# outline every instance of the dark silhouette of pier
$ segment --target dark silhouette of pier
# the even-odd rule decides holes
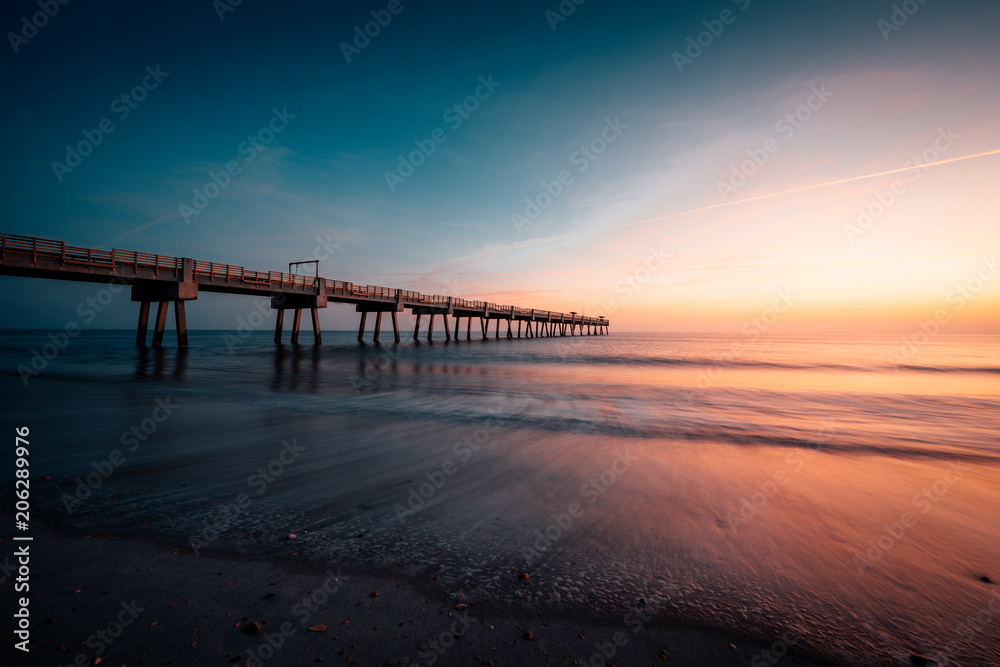
[[[501,321],[506,322],[505,338],[514,338],[513,323],[517,322],[516,337],[521,338],[523,325],[526,338],[574,335],[607,335],[610,322],[605,318],[519,307],[409,291],[275,271],[252,271],[239,266],[133,251],[96,249],[68,246],[64,242],[3,233],[0,237],[0,274],[38,278],[103,283],[115,282],[131,286],[131,300],[140,303],[136,346],[145,347],[151,303],[158,303],[153,329],[152,347],[161,347],[169,304],[173,303],[178,347],[187,347],[185,302],[196,300],[200,292],[270,296],[272,309],[277,310],[274,342],[281,343],[285,310],[294,310],[290,343],[297,344],[302,310],[310,310],[315,344],[322,343],[317,309],[326,308],[329,302],[354,304],[360,314],[359,343],[364,339],[367,314],[375,313],[374,342],[379,342],[383,314],[390,314],[395,343],[400,341],[397,313],[409,308],[417,317],[413,337],[418,339],[422,317],[428,316],[427,340],[432,340],[435,320],[440,315],[446,340],[453,338],[446,316],[454,316],[454,338],[459,338],[462,318],[466,318],[465,338],[472,338],[472,320],[477,317],[483,338],[488,338],[490,328],[495,323],[495,338],[500,338]]]

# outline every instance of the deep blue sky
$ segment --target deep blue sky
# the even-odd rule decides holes
[[[614,2],[587,0],[553,30],[544,12],[559,8],[558,1],[493,3],[401,1],[402,11],[348,64],[340,46],[389,2],[285,3],[245,0],[220,20],[213,2],[89,3],[73,0],[15,52],[7,36],[2,54],[4,231],[60,239],[76,245],[141,250],[270,269],[313,255],[320,237],[338,245],[320,269],[328,277],[525,305],[598,313],[610,299],[631,328],[733,329],[790,280],[818,299],[814,315],[862,306],[870,285],[858,284],[858,303],[829,291],[843,282],[839,267],[865,262],[896,266],[885,293],[925,272],[911,263],[942,259],[921,255],[950,233],[941,217],[918,222],[926,244],[897,253],[907,220],[890,234],[889,215],[866,238],[871,256],[844,241],[843,226],[884,182],[862,182],[856,190],[812,194],[809,206],[779,197],[768,210],[726,209],[606,232],[616,226],[720,203],[717,182],[775,131],[775,121],[807,100],[812,86],[827,85],[836,93],[735,199],[901,167],[907,156],[925,149],[939,127],[961,127],[962,140],[944,158],[1000,148],[996,116],[999,10],[995,2],[929,0],[886,38],[877,21],[891,18],[893,3],[865,1]],[[0,326],[61,327],[95,287],[6,278]],[[966,252],[957,248],[941,269],[941,290],[975,263],[986,219],[998,211],[995,197],[969,215]],[[188,308],[191,327],[229,328],[252,307],[239,299],[206,298]],[[106,117],[116,126],[80,165],[58,180],[52,165]],[[179,208],[234,158],[243,170],[188,224]],[[390,190],[384,175],[438,127],[448,136],[413,174]],[[511,219],[565,168],[574,182],[531,224],[518,229]],[[672,56],[728,8],[734,19],[682,73]],[[674,263],[627,297],[618,283],[663,244]],[[110,106],[156,66],[170,74],[123,120]],[[627,127],[584,172],[573,165],[573,154],[616,118]],[[241,143],[267,125],[276,107],[296,117],[249,163]],[[455,129],[442,116],[448,108],[475,93],[481,76],[501,84]],[[930,170],[920,185],[929,201],[970,198],[943,175],[936,184]],[[5,34],[21,31],[21,18],[39,11],[37,2],[7,2],[0,22]],[[791,270],[810,248],[840,244],[838,257],[819,258],[823,275]],[[132,327],[134,306],[123,299],[91,326]],[[811,237],[795,247],[785,243],[804,225],[826,215],[831,241]],[[324,313],[324,326],[350,327],[355,316],[343,306]],[[996,180],[997,156],[969,161],[969,171]],[[926,211],[927,203],[911,193],[907,206]],[[746,254],[763,235],[769,242]],[[904,219],[903,203],[890,213]]]

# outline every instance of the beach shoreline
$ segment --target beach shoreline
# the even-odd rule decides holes
[[[197,557],[184,545],[157,538],[77,535],[71,530],[35,522],[33,543],[30,652],[22,664],[74,664],[145,665],[173,663],[263,665],[340,664],[383,665],[486,664],[629,664],[713,665],[774,664],[786,654],[796,664],[813,666],[843,664],[805,652],[794,636],[755,639],[735,630],[728,633],[660,619],[655,611],[639,606],[616,624],[579,614],[540,613],[438,589],[430,581],[422,588],[404,576],[396,579],[346,563],[328,567],[308,561],[214,554]],[[257,622],[261,630],[252,635],[245,626]]]
[[[906,393],[903,379],[882,376],[864,392],[809,388],[823,380],[801,370],[774,370],[751,386],[733,370],[685,402],[675,372],[662,373],[653,361],[676,357],[674,339],[598,383],[592,369],[534,357],[546,347],[504,360],[471,349],[415,348],[376,378],[372,391],[351,392],[349,377],[362,371],[371,351],[332,347],[284,356],[262,343],[238,356],[206,341],[191,349],[179,374],[180,355],[146,360],[123,334],[108,340],[121,351],[81,348],[19,392],[14,376],[5,375],[9,427],[31,426],[31,502],[36,639],[54,652],[37,664],[71,664],[91,635],[145,594],[165,615],[131,641],[127,632],[114,644],[129,664],[156,664],[202,657],[209,662],[296,664],[351,656],[359,664],[475,664],[476,655],[499,664],[657,664],[663,648],[670,664],[777,664],[910,665],[913,655],[947,656],[952,664],[988,665],[1000,656],[989,603],[998,598],[995,517],[1000,490],[994,443],[993,395]],[[319,632],[300,627],[294,604],[325,585],[330,567],[341,568]],[[293,630],[273,659],[247,654],[261,639],[232,629],[254,620],[269,634],[287,621]],[[457,639],[445,630],[465,612],[478,621]],[[3,479],[0,512],[13,512],[13,479]],[[842,385],[872,374],[840,370]],[[443,635],[447,650],[433,658]]]

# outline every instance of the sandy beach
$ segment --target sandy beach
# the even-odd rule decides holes
[[[99,658],[108,664],[222,663],[295,665],[334,660],[358,664],[587,664],[772,665],[796,662],[833,665],[990,664],[1000,654],[991,607],[998,604],[995,516],[1000,490],[993,453],[974,436],[992,428],[957,407],[965,400],[977,411],[984,398],[949,398],[926,428],[951,429],[951,443],[886,438],[873,422],[846,421],[859,414],[853,395],[764,394],[780,420],[756,404],[742,414],[738,402],[760,393],[741,375],[696,402],[660,404],[670,385],[640,386],[631,367],[615,381],[632,383],[628,435],[621,400],[602,395],[626,390],[586,383],[587,367],[537,375],[532,393],[511,391],[519,379],[508,361],[488,356],[482,366],[437,363],[441,349],[413,350],[378,382],[406,381],[406,388],[356,393],[345,379],[366,351],[329,349],[257,369],[210,368],[197,351],[183,360],[162,355],[154,369],[145,361],[77,368],[72,363],[33,381],[33,395],[8,393],[9,413],[32,425],[32,664],[71,664]],[[558,393],[559,373],[578,376],[580,392],[607,407],[584,423],[579,408]],[[904,397],[901,408],[881,389],[881,416],[940,400],[930,395]],[[727,423],[737,413],[756,418],[755,433],[731,435]],[[112,642],[90,637],[123,615],[129,626]],[[650,435],[662,410],[668,410],[668,430]],[[804,400],[827,405],[823,414],[795,404]],[[62,406],[55,416],[38,395]]]
[[[212,664],[271,665],[341,664],[374,665],[491,664],[500,665],[620,664],[723,665],[743,664],[788,653],[801,665],[833,664],[806,659],[808,653],[776,636],[773,643],[759,643],[735,633],[723,633],[671,622],[640,605],[617,621],[533,613],[450,591],[434,582],[366,575],[340,565],[325,569],[293,558],[260,560],[193,556],[187,545],[100,536],[71,536],[45,528],[35,532],[33,574],[42,589],[31,597],[33,651],[21,664],[54,665],[118,665]],[[259,624],[258,633],[247,631],[252,622]],[[532,586],[530,579],[518,585]]]

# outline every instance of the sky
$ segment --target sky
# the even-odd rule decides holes
[[[323,277],[528,307],[607,316],[618,331],[906,334],[938,315],[947,333],[996,333],[1000,327],[1000,75],[1000,3],[968,0],[635,2],[606,0],[485,3],[408,0],[324,3],[217,0],[153,3],[36,2],[6,2],[0,17],[5,39],[0,85],[3,143],[4,232],[56,239],[77,246],[134,250],[240,265],[253,270],[286,270],[289,262],[318,258]],[[62,328],[99,286],[3,276],[0,328]],[[233,329],[254,307],[252,297],[203,295],[186,309],[190,328]],[[133,328],[138,307],[124,297],[111,304],[85,328]],[[320,314],[324,329],[353,329],[357,316],[351,306],[333,304]]]

